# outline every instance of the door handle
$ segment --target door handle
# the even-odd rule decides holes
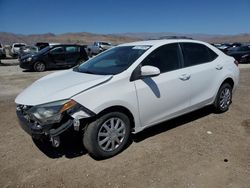
[[[179,79],[183,81],[189,80],[191,76],[192,75],[184,74],[180,76]]]
[[[222,70],[223,68],[223,66],[221,65],[217,65],[216,68],[218,70]]]

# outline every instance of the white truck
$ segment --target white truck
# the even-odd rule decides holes
[[[93,55],[96,55],[112,47],[112,44],[108,42],[101,41],[97,41],[92,44],[94,45],[88,45],[87,48],[87,52],[90,57]]]

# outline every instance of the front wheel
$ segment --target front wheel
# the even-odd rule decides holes
[[[33,69],[38,72],[42,72],[45,71],[46,67],[44,63],[42,62],[37,62],[33,65]]]
[[[127,143],[129,138],[130,132],[130,121],[128,117],[128,116],[123,113],[117,112],[111,112],[104,115],[97,119],[93,122],[88,125],[85,131],[83,139],[83,144],[90,154],[97,158],[108,158],[113,156],[117,154],[123,150]]]
[[[220,113],[224,112],[228,110],[231,103],[232,97],[232,86],[230,84],[226,83],[224,83],[220,88],[218,92],[215,100],[214,105],[216,112]]]

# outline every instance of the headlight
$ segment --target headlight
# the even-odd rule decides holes
[[[29,117],[35,121],[37,121],[42,125],[47,124],[51,124],[60,122],[62,118],[62,113],[68,110],[73,107],[77,104],[75,101],[71,100],[61,100],[63,101],[58,101],[41,105],[35,106],[28,110],[28,114],[31,116]]]
[[[32,57],[30,57],[26,59],[28,60],[26,61],[31,61],[32,59]]]

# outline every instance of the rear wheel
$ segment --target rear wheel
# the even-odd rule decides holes
[[[83,141],[85,147],[91,155],[92,155],[97,158],[108,158],[113,156],[117,154],[124,149],[128,141],[130,133],[130,122],[129,118],[125,114],[118,112],[111,112],[104,115],[97,119],[93,122],[88,125],[84,134]]]
[[[228,110],[231,103],[232,97],[232,86],[230,84],[226,83],[224,83],[220,88],[217,94],[216,99],[214,105],[216,112],[220,113],[224,112]]]
[[[33,65],[33,69],[38,72],[42,72],[45,71],[46,67],[44,63],[42,62],[37,62]]]

